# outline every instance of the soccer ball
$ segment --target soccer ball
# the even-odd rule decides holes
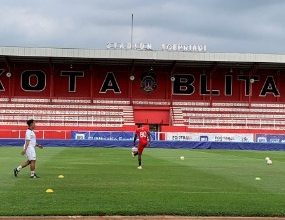
[[[180,159],[183,160],[185,159],[184,156],[181,156]]]
[[[137,147],[133,147],[132,150],[133,153],[139,152],[138,151]]]
[[[272,160],[268,157],[265,158],[267,165],[272,165]]]

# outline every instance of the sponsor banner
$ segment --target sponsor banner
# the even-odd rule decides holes
[[[255,142],[260,143],[285,143],[285,135],[280,135],[264,134],[256,134]]]
[[[133,140],[134,135],[133,132],[99,132],[93,131],[87,132],[73,131],[71,134],[72,139],[83,140],[119,140]]]
[[[86,132],[76,131],[72,131],[71,133],[71,137],[72,139],[81,140],[106,140],[125,141],[130,141],[134,139],[134,133],[132,132],[106,132],[102,131],[98,132],[94,131]],[[152,140],[158,140],[158,136],[157,133],[151,133]]]
[[[182,132],[172,133],[172,132],[166,134],[166,140],[169,141],[198,141],[205,142],[209,141],[212,142],[254,142],[254,134],[244,134],[224,133],[196,133]]]

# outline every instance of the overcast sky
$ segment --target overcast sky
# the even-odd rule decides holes
[[[134,13],[134,42],[150,42],[155,49],[159,49],[162,43],[178,43],[189,44],[196,43],[207,44],[208,52],[242,52],[265,53],[276,53],[285,54],[285,0],[0,0],[1,11],[0,16],[0,46],[54,47],[91,48],[104,49],[107,42],[130,42],[131,13]]]

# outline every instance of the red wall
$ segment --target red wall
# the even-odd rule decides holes
[[[37,134],[37,138],[42,139],[42,138],[49,139],[70,139],[71,137],[71,131],[76,131],[74,130],[83,131],[102,131],[106,130],[106,128],[98,127],[67,127],[53,126],[45,127],[37,126],[36,130]],[[25,126],[5,126],[4,128],[0,128],[0,138],[24,138],[27,127]],[[111,128],[113,127],[107,128],[108,131],[133,131],[138,127],[136,126],[122,126],[124,127]]]
[[[285,102],[285,88],[282,84],[285,80],[285,76],[284,72],[277,73],[277,70],[257,70],[255,74],[260,77],[259,81],[254,83],[252,87],[252,97],[245,96],[244,91],[244,81],[237,81],[237,76],[242,74],[246,75],[250,75],[250,70],[245,70],[235,69],[229,74],[229,69],[219,68],[212,72],[210,80],[210,69],[194,68],[177,68],[172,75],[179,74],[191,74],[195,76],[195,81],[193,84],[195,91],[193,95],[175,95],[171,96],[172,92],[170,77],[171,68],[154,67],[154,71],[156,75],[157,88],[153,92],[147,93],[141,87],[141,77],[143,73],[147,71],[150,67],[137,67],[133,70],[128,66],[108,66],[72,65],[72,70],[69,64],[54,64],[52,67],[47,64],[30,64],[18,63],[12,65],[10,71],[13,76],[8,79],[4,73],[0,77],[0,81],[4,84],[6,91],[0,91],[0,96],[8,96],[12,97],[16,96],[35,97],[74,97],[97,98],[119,98],[148,99],[163,99],[184,100],[200,100],[245,101],[274,102]],[[20,76],[24,70],[43,70],[46,74],[46,87],[44,91],[38,92],[26,92],[21,89]],[[116,94],[111,91],[104,93],[99,93],[101,87],[108,71],[114,73],[118,84],[122,93]],[[266,97],[260,97],[259,94],[263,86],[266,79],[269,75],[274,76],[275,81],[280,93],[280,97],[275,97],[271,94],[267,94]],[[60,76],[61,71],[84,71],[84,78],[77,78],[76,92],[68,92],[68,77]],[[208,88],[219,89],[221,93],[220,96],[200,95],[200,75],[204,73],[208,76]],[[228,74],[233,75],[233,92],[232,96],[225,96],[224,91],[225,87],[224,82],[224,77]],[[5,73],[9,71],[5,64],[0,63],[0,69],[5,69]],[[135,76],[135,80],[132,82],[128,79],[132,72]]]
[[[158,108],[152,107],[134,107],[134,114],[135,122],[141,124],[169,124],[170,117],[170,113],[169,108],[162,108],[156,107]]]
[[[220,129],[194,128],[189,128],[186,126],[161,126],[161,132],[183,132],[210,133],[241,133],[260,134],[284,134],[284,132],[279,130],[275,130],[257,129]]]
[[[271,130],[246,129],[241,130],[239,129],[198,129],[200,128],[194,129],[190,129],[185,126],[180,127],[170,126],[161,126],[161,132],[182,132],[213,133],[241,133],[264,134],[283,134],[283,131]],[[71,131],[77,130],[76,128],[58,127],[49,127],[49,129],[37,127],[37,138],[42,139],[43,137],[46,139],[71,139]],[[0,129],[0,138],[24,138],[26,127],[9,126],[3,130]],[[109,131],[114,130],[123,131],[129,131],[134,132],[137,126],[122,127],[124,128],[114,129],[110,128]],[[96,130],[105,130],[101,128],[92,128],[77,128],[81,131]],[[164,134],[162,133],[160,137],[164,137]]]

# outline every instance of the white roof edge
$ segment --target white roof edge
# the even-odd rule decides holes
[[[252,62],[285,63],[285,55],[275,54],[264,54],[242,53],[201,53],[187,52],[153,51],[123,50],[100,49],[90,49],[68,48],[42,48],[20,47],[0,47],[0,56],[10,56],[33,57],[52,57],[75,58],[82,58],[105,59],[132,59],[155,60],[165,60],[188,61],[199,61],[222,62]]]

